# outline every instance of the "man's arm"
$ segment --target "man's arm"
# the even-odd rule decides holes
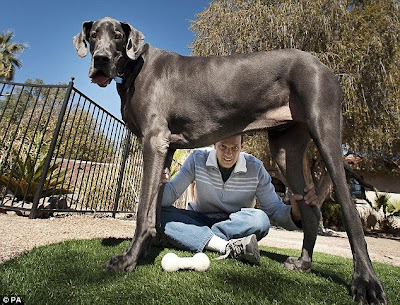
[[[291,211],[291,216],[294,222],[298,222],[301,221],[301,215],[299,206],[297,201],[303,200],[304,198],[305,203],[309,206],[314,206],[318,204],[318,200],[315,189],[313,185],[309,185],[305,187],[304,192],[307,193],[303,196],[299,194],[297,194],[293,195],[290,199],[290,203],[292,208]]]
[[[301,228],[301,213],[297,201],[303,199],[303,196],[296,194],[290,200],[291,205],[285,205],[280,197],[276,194],[274,186],[272,184],[272,180],[270,176],[267,172],[264,167],[261,166],[259,176],[259,183],[256,194],[261,206],[261,208],[270,218],[274,223],[289,230],[293,230]],[[306,187],[305,190],[306,194],[304,199],[308,205],[316,205],[318,201],[316,196],[314,187]]]

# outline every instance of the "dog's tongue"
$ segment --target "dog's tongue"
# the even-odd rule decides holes
[[[109,77],[108,77],[102,72],[97,72],[92,78],[92,83],[99,84],[104,84],[108,82],[109,81]]]

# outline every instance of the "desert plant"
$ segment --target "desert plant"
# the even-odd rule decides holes
[[[379,193],[375,188],[374,192],[376,197],[375,202],[376,203],[371,205],[373,209],[374,209],[378,212],[382,209],[383,212],[386,216],[386,211],[389,204],[390,196],[389,194],[385,193]]]
[[[388,204],[387,211],[389,215],[400,216],[400,201],[393,201],[395,202],[391,202]]]
[[[28,153],[25,158],[21,155],[15,156],[14,165],[11,169],[4,172],[0,177],[0,185],[4,186],[19,200],[24,200],[32,202],[38,187],[40,179],[43,173],[44,164],[46,159],[45,156],[41,157],[35,162]],[[60,164],[59,162],[55,162],[49,169],[47,172],[43,190],[40,195],[40,198],[46,197],[52,194],[67,194],[72,193],[70,189],[63,186],[63,182],[67,174],[67,170],[59,170]],[[58,169],[59,173],[55,173]]]
[[[369,205],[377,212],[384,216],[380,222],[382,230],[387,231],[391,231],[397,227],[397,225],[393,226],[392,222],[396,217],[400,216],[400,201],[393,201],[389,199],[391,199],[391,195],[387,193],[380,193],[375,188],[375,194],[376,198],[374,203]]]

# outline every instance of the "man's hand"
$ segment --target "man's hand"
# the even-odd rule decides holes
[[[297,194],[293,195],[290,199],[290,201],[292,208],[291,212],[292,218],[295,221],[300,221],[301,219],[301,215],[299,206],[297,201],[302,200],[304,200],[307,205],[310,206],[314,206],[318,204],[318,198],[317,198],[315,189],[313,185],[307,185],[304,190],[306,194],[304,196]]]
[[[164,184],[168,182],[169,180],[169,172],[167,168],[165,168],[162,173],[161,178],[161,183]]]

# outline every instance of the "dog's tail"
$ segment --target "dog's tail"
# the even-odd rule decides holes
[[[343,160],[345,170],[363,186],[371,190],[376,190],[376,189],[373,185],[368,183],[357,173],[353,170],[347,162],[346,160]]]

